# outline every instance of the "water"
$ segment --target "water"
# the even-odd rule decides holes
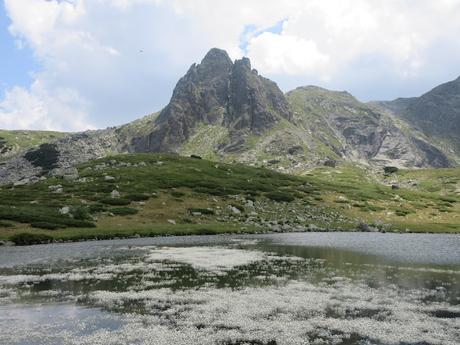
[[[188,344],[251,345],[312,344],[401,345],[458,344],[460,337],[460,236],[450,235],[343,233],[301,233],[264,235],[172,237],[0,248],[0,344]]]

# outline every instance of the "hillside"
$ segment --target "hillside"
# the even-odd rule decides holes
[[[4,160],[9,158],[20,152],[41,144],[55,140],[63,137],[66,133],[51,131],[42,131],[20,130],[0,130],[0,160]]]
[[[287,97],[294,112],[296,121],[309,135],[316,142],[316,148],[311,151],[323,152],[332,151],[332,158],[344,161],[379,167],[386,165],[404,167],[448,167],[451,163],[448,158],[438,149],[428,141],[400,128],[399,124],[391,117],[359,101],[347,92],[332,91],[312,86],[300,87],[287,93]]]
[[[401,98],[393,101],[385,102],[375,102],[380,107],[389,111],[395,116],[405,121],[412,127],[418,130],[431,140],[448,155],[456,158],[457,162],[460,162],[459,158],[460,152],[460,76],[458,79],[438,86],[419,97],[409,98]]]
[[[382,231],[429,231],[460,232],[459,169],[449,170],[446,179],[438,179],[435,190],[427,189],[421,178],[429,175],[433,171],[417,171],[413,177],[409,171],[373,179],[364,171],[347,165],[337,168],[321,167],[301,177],[278,173],[262,168],[253,168],[238,164],[226,164],[165,154],[128,154],[92,161],[78,166],[78,173],[73,179],[56,177],[48,178],[31,185],[7,186],[0,189],[0,237],[21,243],[57,239],[103,238],[152,235],[231,232],[346,230],[356,229]],[[420,182],[420,188],[414,188],[401,182],[408,179]],[[401,188],[391,188],[391,183],[401,183]],[[387,186],[380,182],[386,178]]]

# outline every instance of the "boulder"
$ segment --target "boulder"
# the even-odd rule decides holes
[[[59,209],[59,213],[63,215],[66,215],[70,213],[70,208],[67,206],[65,206]]]
[[[337,165],[337,161],[332,159],[328,159],[322,164],[325,166],[335,168]]]
[[[119,198],[120,196],[120,194],[117,190],[113,190],[110,194],[111,198]]]

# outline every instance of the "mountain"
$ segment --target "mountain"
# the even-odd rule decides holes
[[[439,140],[434,140],[424,127],[412,125],[410,116],[398,116],[394,113],[409,114],[408,110],[418,113],[415,100],[367,104],[360,102],[347,92],[332,91],[312,86],[300,87],[284,95],[275,83],[259,75],[246,57],[233,62],[225,51],[215,48],[210,50],[199,64],[193,64],[176,85],[169,103],[164,109],[122,126],[66,135],[60,138],[39,142],[40,146],[29,148],[10,159],[0,163],[0,184],[15,183],[26,184],[51,175],[72,176],[72,165],[118,153],[167,152],[187,156],[195,154],[213,161],[237,162],[255,166],[263,166],[283,172],[301,174],[318,165],[348,162],[379,169],[387,164],[402,167],[447,167],[455,164],[456,152],[448,152]],[[453,86],[449,91],[436,91],[436,95],[443,94],[442,109],[448,109],[453,118],[457,115],[455,106],[458,96]],[[439,96],[424,97],[426,104],[433,104],[426,118],[436,118],[435,111]],[[454,142],[457,124],[449,129],[449,142]],[[436,133],[441,133],[444,127],[440,127]]]
[[[193,136],[194,131],[200,124],[217,126],[228,131],[228,141],[220,143],[217,149],[226,152],[238,150],[244,143],[246,137],[250,134],[261,134],[275,125],[279,120],[291,118],[290,108],[283,94],[276,84],[269,80],[258,75],[257,71],[252,69],[248,58],[244,58],[233,63],[225,51],[217,49],[211,49],[199,65],[193,64],[185,76],[180,79],[175,88],[170,102],[161,112],[155,122],[154,127],[150,133],[134,138],[131,149],[137,152],[161,152],[176,151]]]
[[[286,94],[299,122],[319,144],[325,146],[335,153],[336,159],[380,166],[385,165],[394,165],[402,167],[448,167],[451,163],[448,158],[437,148],[428,141],[402,129],[399,123],[386,113],[359,101],[347,92],[332,91],[312,86],[307,87],[300,87]]]
[[[411,127],[422,133],[440,148],[444,152],[448,155],[457,158],[457,163],[460,155],[460,77],[455,80],[438,86],[419,97],[409,98],[400,98],[393,101],[377,102],[375,104],[382,109],[389,111],[396,117],[406,122]]]

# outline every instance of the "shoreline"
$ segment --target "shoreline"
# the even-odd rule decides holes
[[[208,226],[204,225],[186,230],[174,229],[168,226],[163,229],[155,229],[124,230],[113,231],[112,233],[96,232],[92,234],[76,234],[72,236],[52,236],[52,233],[41,233],[25,232],[19,233],[7,239],[0,240],[0,248],[6,246],[25,246],[51,244],[85,242],[142,238],[169,237],[177,236],[181,237],[207,235],[239,235],[262,234],[273,234],[310,233],[338,233],[336,232],[349,233],[410,234],[433,234],[460,235],[460,232],[420,231],[416,231],[408,229],[404,231],[398,229],[382,231],[365,231],[358,229],[314,229],[314,230],[307,228],[303,231],[299,230],[291,231],[280,231],[266,230],[258,228],[250,229],[223,229],[220,223],[218,227]],[[89,230],[94,232],[94,228]],[[81,229],[78,231],[83,231],[86,229]]]

